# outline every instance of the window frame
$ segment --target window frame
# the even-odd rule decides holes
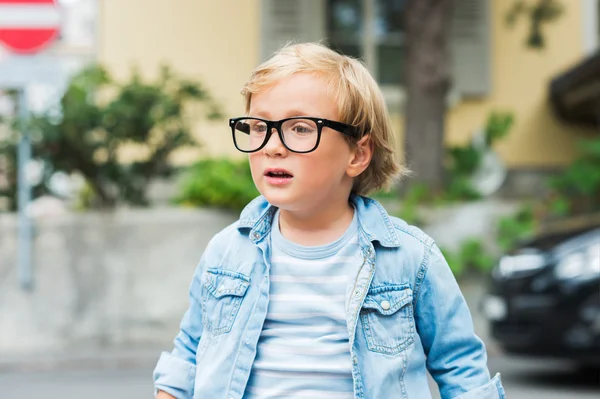
[[[492,70],[493,62],[491,29],[492,23],[492,0],[458,0],[452,16],[453,23],[463,28],[450,31],[450,45],[454,55],[451,62],[454,75],[454,83],[447,99],[449,108],[466,99],[483,99],[491,95],[493,88]],[[260,59],[265,60],[286,43],[320,41],[325,43],[334,44],[334,38],[332,21],[327,9],[328,0],[261,0]],[[375,14],[377,5],[376,0],[355,0],[360,4],[370,4],[373,18],[366,18],[366,22],[371,22],[370,34],[352,40],[359,51],[355,54],[361,57],[378,81],[390,110],[399,110],[403,108],[407,96],[405,82],[401,80],[396,84],[381,83],[377,71],[375,47],[385,42],[384,38],[377,39]],[[298,23],[300,18],[312,21],[309,25]],[[399,31],[392,41],[399,42]],[[280,4],[283,8],[283,12],[273,5]],[[362,9],[360,15],[364,18],[365,13]],[[393,70],[388,66],[384,72]]]
[[[378,83],[382,91],[386,104],[392,109],[398,109],[403,106],[406,98],[406,90],[404,84],[383,84],[379,83],[378,68],[378,46],[385,43],[377,40],[375,28],[376,8],[376,0],[361,0],[361,17],[364,22],[364,33],[361,40],[357,43],[360,49],[361,54],[361,58],[369,71]],[[400,39],[402,47],[406,44],[404,33]]]
[[[584,51],[585,55],[591,55],[600,49],[600,0],[581,0],[582,24],[581,23],[583,32],[582,35]]]

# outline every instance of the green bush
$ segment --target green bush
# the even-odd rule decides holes
[[[188,206],[200,206],[221,208],[238,212],[259,194],[253,182],[248,160],[236,161],[225,159],[205,159],[191,166],[183,175],[175,202]]]
[[[469,238],[462,242],[461,243],[459,249],[455,252],[440,248],[447,262],[455,277],[459,278],[466,272],[470,270],[483,273],[486,273],[490,271],[494,265],[495,261],[493,256],[489,252],[481,240],[474,238]]]
[[[463,274],[464,270],[464,265],[460,258],[458,254],[444,248],[440,248],[441,251],[455,277],[458,278]]]
[[[481,199],[481,195],[474,189],[469,178],[465,176],[457,175],[452,178],[445,191],[441,195],[438,203],[442,204],[447,203],[452,203],[462,201],[473,201]]]
[[[593,139],[582,141],[579,145],[581,155],[561,174],[549,180],[549,186],[552,192],[549,204],[549,210],[552,215],[561,216],[565,216],[600,211],[600,138]]]
[[[17,143],[6,139],[8,140],[0,141],[0,212],[4,210],[16,211],[17,203]],[[6,209],[4,209],[3,203],[6,202]]]
[[[481,194],[475,190],[471,182],[472,176],[478,169],[486,152],[498,141],[507,136],[514,122],[514,117],[511,112],[495,111],[489,114],[481,136],[477,136],[467,143],[461,146],[452,146],[445,149],[446,183],[442,190],[433,190],[424,183],[414,182],[407,182],[404,189],[405,193],[401,195],[402,207],[395,215],[410,223],[419,221],[418,208],[422,205],[430,205],[441,206],[462,201],[472,201],[481,199]],[[398,198],[398,191],[393,190],[389,192],[380,191],[372,195],[376,199],[386,201]]]
[[[448,182],[442,196],[444,200],[450,202],[466,200],[476,200],[482,197],[472,186],[470,179],[479,167],[484,153],[490,148],[499,140],[507,136],[514,122],[514,117],[512,113],[508,112],[500,112],[494,111],[488,117],[481,142],[470,142],[463,146],[454,146],[447,149],[447,160]]]
[[[459,256],[460,259],[466,268],[482,272],[488,272],[494,266],[494,259],[489,252],[481,240],[475,238],[471,238],[466,240],[461,244]]]
[[[128,80],[121,82],[113,80],[107,70],[99,65],[93,65],[84,69],[73,77],[60,99],[58,110],[35,114],[26,120],[19,121],[31,135],[33,158],[44,162],[44,176],[49,178],[54,172],[77,173],[84,178],[90,192],[90,204],[100,208],[113,208],[121,203],[139,206],[149,204],[147,193],[150,184],[156,177],[168,177],[174,171],[169,161],[173,152],[184,147],[198,145],[192,133],[192,122],[200,115],[212,119],[220,117],[220,107],[201,83],[178,76],[167,67],[163,67],[159,77],[153,81],[147,81],[134,71]],[[127,145],[136,146],[146,152],[146,156],[133,162],[123,163],[118,152]],[[0,154],[11,147],[0,139]],[[6,194],[14,196],[14,187]]]
[[[535,205],[526,205],[514,215],[501,218],[498,222],[497,229],[497,238],[499,246],[505,251],[510,251],[521,241],[532,238],[542,224],[557,218],[561,219],[573,216],[589,214],[600,211],[600,139],[596,138],[579,143],[580,155],[564,172],[547,180],[550,191],[550,195]]]
[[[431,202],[433,195],[430,188],[426,185],[421,183],[416,183],[409,186],[408,189],[404,195],[400,206],[400,210],[391,214],[402,219],[410,224],[418,224],[422,222],[422,219],[419,213],[419,209],[423,204]]]
[[[532,206],[526,205],[514,215],[500,218],[497,225],[497,241],[500,248],[506,252],[514,249],[517,243],[533,235],[536,223],[534,212]]]

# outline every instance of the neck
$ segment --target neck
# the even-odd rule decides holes
[[[331,202],[327,206],[302,212],[280,209],[279,224],[281,234],[287,239],[300,245],[311,246],[325,245],[334,241],[343,235],[352,222],[354,210],[347,199],[343,200]]]

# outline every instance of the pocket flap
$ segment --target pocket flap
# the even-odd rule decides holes
[[[405,285],[389,285],[372,288],[369,292],[363,305],[363,309],[373,309],[384,315],[391,315],[393,314],[403,307],[412,302],[413,297],[413,293],[411,289]]]
[[[219,298],[225,296],[244,296],[250,284],[250,278],[244,275],[236,272],[220,269],[208,269],[203,277],[203,281],[204,285],[207,289],[214,297]]]

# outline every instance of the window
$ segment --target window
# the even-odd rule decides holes
[[[287,42],[323,41],[342,53],[362,59],[384,89],[394,89],[389,93],[398,92],[404,81],[405,37],[403,22],[407,0],[261,0],[261,59],[266,59]],[[489,93],[491,85],[490,25],[491,0],[455,0],[451,35],[450,40],[454,86],[453,90],[461,96],[482,96]]]
[[[358,58],[362,58],[378,81],[384,85],[400,85],[403,81],[404,45],[403,11],[406,0],[328,0],[326,10],[326,34],[327,40],[331,47],[342,53]]]

